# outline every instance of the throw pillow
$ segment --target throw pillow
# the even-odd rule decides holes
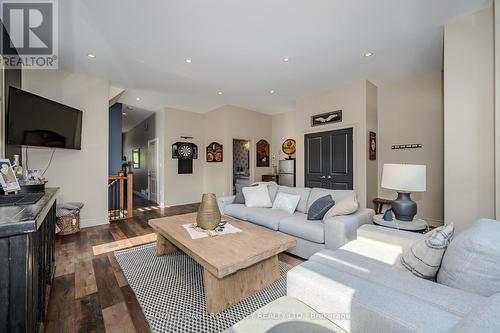
[[[500,222],[494,220],[482,219],[475,222],[470,228],[463,231],[453,240],[444,255],[442,264],[437,276],[437,282],[448,286],[488,297],[496,293],[500,293]]]
[[[272,206],[272,209],[276,209],[284,211],[292,215],[295,211],[300,200],[300,195],[294,195],[281,192],[278,192],[277,196],[276,197]]]
[[[332,197],[331,195],[326,195],[322,197],[313,202],[309,208],[308,214],[307,217],[308,220],[321,220],[329,209],[334,206],[335,202]]]
[[[353,213],[357,211],[359,206],[357,199],[356,194],[353,192],[338,202],[335,203],[334,206],[329,209],[325,214],[323,219],[327,219],[334,216],[344,215],[348,215]]]
[[[246,187],[242,184],[236,184],[235,186],[236,190],[236,194],[234,200],[233,199],[233,204],[245,204],[245,198],[242,191],[243,187]]]
[[[245,200],[245,205],[248,207],[255,207],[268,208],[273,206],[270,199],[267,185],[259,185],[257,186],[243,187],[242,190]]]
[[[414,243],[406,250],[403,253],[400,259],[402,266],[418,277],[431,280],[434,280],[440,267],[443,256],[454,234],[454,224],[449,224],[435,229],[427,233],[423,238],[418,240]]]

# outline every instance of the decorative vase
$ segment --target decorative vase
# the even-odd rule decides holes
[[[205,193],[202,197],[196,220],[198,226],[205,230],[212,230],[216,229],[219,224],[221,220],[221,214],[217,202],[216,195],[213,193]]]

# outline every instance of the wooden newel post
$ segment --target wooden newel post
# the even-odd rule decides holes
[[[127,214],[129,218],[133,216],[133,172],[129,171],[127,174]]]

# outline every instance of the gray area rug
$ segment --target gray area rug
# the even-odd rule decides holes
[[[292,267],[286,263],[280,262],[280,279],[252,296],[216,315],[208,315],[206,311],[205,297],[203,283],[203,268],[188,256],[180,252],[159,257],[155,256],[155,243],[115,252],[115,256],[139,302],[149,324],[152,332],[221,332],[230,327],[251,313],[270,302],[286,294],[286,273]]]

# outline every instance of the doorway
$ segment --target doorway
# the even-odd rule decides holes
[[[305,187],[316,187],[330,189],[353,190],[353,128],[348,128],[324,132],[305,134]]]
[[[147,169],[148,185],[148,199],[153,202],[158,203],[159,201],[158,195],[159,183],[158,171],[159,169],[159,151],[158,138],[154,138],[156,139],[148,140],[148,161],[147,165],[148,171]]]
[[[250,140],[240,139],[233,139],[233,193],[236,193],[236,185],[240,184],[244,186],[250,186],[250,149],[251,145]]]

